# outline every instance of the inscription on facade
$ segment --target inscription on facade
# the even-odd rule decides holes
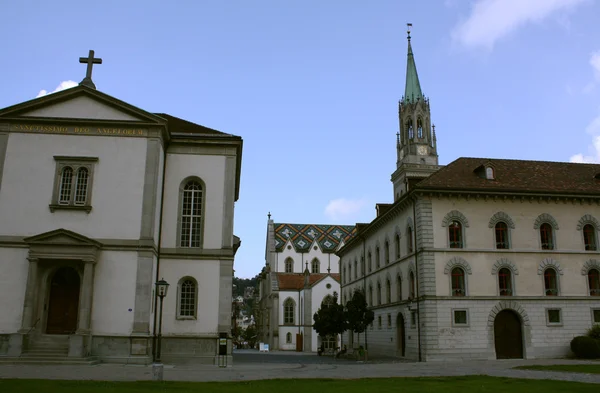
[[[68,134],[91,135],[123,136],[128,137],[147,136],[148,130],[139,128],[104,127],[86,126],[56,125],[34,124],[11,124],[9,127],[10,131],[37,133]]]

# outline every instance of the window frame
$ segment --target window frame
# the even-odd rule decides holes
[[[586,276],[586,280],[588,288],[588,296],[600,296],[600,269],[599,269],[595,267],[592,267],[587,271]],[[596,282],[597,284],[595,288],[592,288],[592,281],[590,275],[593,271],[597,272],[596,273]]]
[[[290,344],[294,343],[292,341],[292,336],[291,332],[287,332],[286,335],[286,344]]]
[[[391,288],[391,280],[388,278],[386,278],[386,304],[388,304],[392,303]]]
[[[179,198],[177,216],[177,232],[176,249],[185,249],[198,250],[204,248],[205,232],[206,206],[206,197],[207,191],[205,182],[200,178],[196,176],[191,176],[182,180],[179,187]],[[194,181],[199,183],[202,188],[200,218],[200,224],[198,230],[200,234],[199,244],[198,247],[184,246],[181,245],[183,224],[183,209],[185,188],[189,183]],[[191,240],[193,232],[190,232],[190,240]]]
[[[462,308],[452,308],[451,311],[451,323],[452,327],[461,328],[465,328],[470,326],[470,321],[468,309]],[[465,318],[466,322],[464,323],[457,323],[456,320],[456,313],[458,312],[465,312]]]
[[[598,240],[597,231],[596,227],[592,224],[590,223],[586,223],[582,228],[582,233],[584,245],[584,250],[587,251],[598,251]],[[592,228],[591,233],[591,238],[593,241],[593,248],[589,246],[588,245],[586,237],[586,232],[587,234],[586,228],[590,228],[591,227]]]
[[[453,297],[463,297],[467,296],[467,291],[466,274],[465,269],[460,266],[454,266],[450,271],[450,287],[451,293],[449,294]],[[462,288],[455,288],[455,277],[459,277],[453,273],[458,270],[462,273],[460,277],[462,277]],[[462,291],[462,294],[461,294],[457,291]]]
[[[384,257],[385,265],[388,265],[390,262],[390,252],[389,241],[386,239],[384,243]]]
[[[294,271],[294,262],[293,258],[289,257],[287,257],[284,261],[284,273],[293,273]],[[290,269],[288,269],[288,261],[289,263]]]
[[[413,271],[411,270],[409,273],[409,300],[415,299],[416,297],[416,290],[415,275]]]
[[[546,326],[553,327],[559,326],[563,326],[563,323],[562,308],[549,307],[545,308]],[[550,312],[553,311],[558,311],[559,318],[559,322],[551,322],[550,319]]]
[[[511,249],[510,232],[510,228],[508,224],[504,221],[499,221],[495,223],[493,228],[494,232],[494,248],[500,250],[504,250]],[[504,228],[499,230],[504,232],[505,237],[504,242],[500,242],[498,238],[499,225],[504,225]],[[498,247],[499,244],[504,244],[506,247]]]
[[[184,276],[178,281],[177,290],[177,299],[176,320],[196,320],[198,315],[198,307],[199,309],[198,298],[199,290],[197,281],[194,277],[188,276]],[[193,294],[194,310],[193,315],[182,315],[182,306],[183,286],[186,281],[191,281],[194,287],[195,294]]]
[[[311,264],[311,273],[316,274],[320,273],[320,263],[319,259],[315,257],[315,258],[312,259]],[[315,268],[316,265],[316,270]]]
[[[290,297],[289,297],[284,300],[283,305],[283,324],[286,325],[294,325],[295,323],[295,312],[296,304],[294,300]],[[291,314],[288,309],[290,306],[291,308]],[[291,316],[291,323],[290,320],[290,314]]]
[[[506,266],[502,266],[498,269],[497,278],[497,286],[498,296],[507,297],[515,296],[514,279],[514,273],[511,268]],[[506,289],[501,288],[501,278],[503,275],[501,272],[506,269],[509,273],[509,278],[508,283],[510,284],[510,288],[506,288]],[[506,294],[502,293],[503,289],[505,291],[507,290],[510,289],[510,293]]]
[[[403,289],[402,277],[399,273],[397,276],[397,299],[398,301],[402,301],[403,299],[402,289]]]
[[[49,208],[51,212],[58,210],[77,210],[84,211],[89,214],[92,209],[92,195],[94,180],[94,170],[98,161],[98,157],[72,156],[54,156],[55,164],[55,176],[51,201]],[[86,199],[84,204],[76,204],[77,184],[78,173],[81,168],[87,169],[88,173],[86,192]],[[60,198],[62,182],[62,177],[63,171],[66,167],[70,167],[73,172],[71,180],[70,194],[68,203],[60,203]]]
[[[461,249],[465,248],[464,245],[464,226],[460,220],[454,219],[449,223],[447,227],[448,241],[448,247],[454,249]],[[453,241],[453,236],[458,236],[458,240],[454,239]]]
[[[591,320],[593,325],[595,325],[600,324],[600,308],[592,308],[590,309],[591,315]],[[598,318],[596,321],[595,317],[595,313],[597,312],[598,314]]]
[[[541,250],[548,251],[556,250],[555,233],[554,227],[548,222],[544,222],[540,224],[538,232]],[[544,233],[547,232],[544,228],[549,228],[549,235],[546,243],[544,243]]]
[[[559,279],[559,274],[555,267],[549,266],[544,269],[544,270],[542,274],[543,286],[543,290],[544,296],[560,296]],[[548,288],[547,283],[547,273],[551,270],[554,274],[554,276],[555,288]],[[556,293],[554,294],[548,294],[548,291],[553,291]]]
[[[407,250],[408,254],[412,254],[414,251],[413,237],[412,234],[413,230],[411,226],[409,224],[407,227]]]

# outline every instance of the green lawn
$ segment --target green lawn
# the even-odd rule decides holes
[[[514,368],[518,369],[524,369],[544,371],[555,371],[568,372],[583,373],[600,374],[600,363],[598,364],[592,364],[570,365],[556,365],[538,366],[534,365],[530,366],[520,366]]]
[[[185,393],[190,392],[216,393],[251,392],[283,392],[287,393],[324,392],[330,393],[385,392],[422,393],[434,392],[453,393],[475,392],[496,393],[550,393],[554,392],[585,393],[598,393],[598,384],[589,384],[559,381],[512,379],[477,376],[467,377],[423,378],[392,378],[347,380],[329,379],[286,379],[239,382],[153,382],[149,381],[133,382],[71,381],[0,379],[0,392],[5,393],[17,392],[22,393],[32,392],[39,393],[76,393],[101,392],[124,393],[165,392]]]

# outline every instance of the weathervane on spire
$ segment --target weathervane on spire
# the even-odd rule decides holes
[[[410,28],[412,27],[412,23],[407,23],[407,38],[410,42],[411,37],[410,34]]]

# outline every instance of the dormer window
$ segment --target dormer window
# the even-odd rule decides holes
[[[493,168],[488,166],[487,168],[486,166],[486,179],[490,180],[494,180],[495,178],[494,174],[494,170]]]

